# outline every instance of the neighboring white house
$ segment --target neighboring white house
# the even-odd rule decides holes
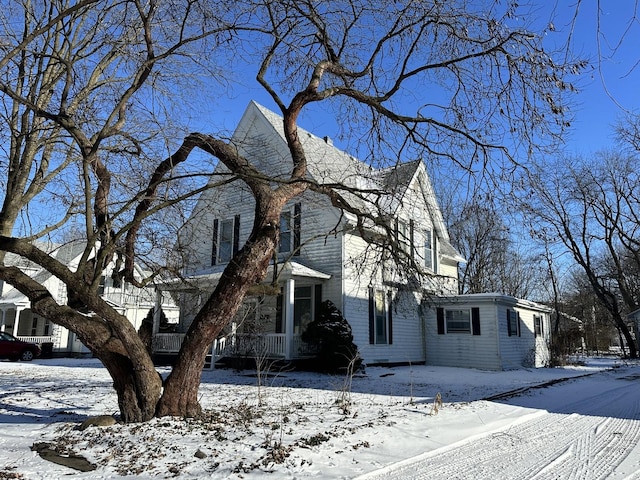
[[[286,207],[280,221],[281,243],[277,261],[271,264],[264,288],[256,287],[245,301],[240,313],[214,345],[216,355],[264,355],[286,359],[300,358],[308,353],[300,337],[321,301],[329,299],[339,308],[352,327],[355,341],[365,362],[371,364],[423,363],[435,358],[429,350],[438,346],[433,340],[436,310],[433,299],[446,298],[465,303],[465,307],[487,309],[480,317],[482,333],[474,337],[469,329],[447,330],[446,339],[455,342],[462,353],[465,343],[479,356],[477,361],[469,360],[465,366],[484,368],[511,368],[528,361],[526,355],[544,344],[549,331],[547,311],[531,303],[493,296],[520,314],[520,329],[511,345],[496,340],[506,331],[506,308],[489,313],[485,296],[458,297],[458,263],[465,261],[451,244],[441,212],[422,160],[400,164],[392,168],[375,169],[333,146],[331,140],[298,130],[307,155],[309,177],[320,182],[340,184],[370,192],[376,190],[375,200],[387,222],[394,227],[399,246],[424,270],[431,274],[427,279],[409,278],[372,248],[356,228],[356,218],[333,207],[325,196],[308,192]],[[249,189],[238,181],[212,188],[203,193],[178,239],[177,248],[186,260],[184,274],[188,281],[180,286],[180,335],[154,335],[155,348],[158,353],[174,353],[200,306],[216,285],[225,266],[247,239],[253,225],[254,199]],[[231,141],[260,171],[285,178],[291,165],[280,116],[252,102],[243,115]],[[374,199],[374,193],[363,194],[364,198],[345,192],[345,199],[361,206]],[[441,349],[440,364],[460,365],[452,350],[447,357]],[[532,364],[541,365],[549,350],[535,354]],[[212,181],[223,179],[225,168],[219,163]],[[539,317],[544,334],[534,338],[534,324]],[[501,356],[505,360],[489,362],[482,358]],[[370,233],[375,234],[376,228],[368,225]],[[279,288],[268,288],[266,284],[277,284]]]
[[[41,344],[53,343],[53,355],[82,354],[90,352],[77,338],[76,335],[64,328],[34,314],[31,309],[29,299],[16,289],[0,280],[0,330],[10,333],[25,341]],[[167,318],[177,321],[178,315],[178,306],[169,298],[159,301],[154,287],[141,289],[124,282],[120,285],[114,285],[109,267],[100,286],[102,298],[112,305],[118,312],[126,316],[137,330],[151,309],[160,303]],[[5,259],[5,264],[16,266],[46,287],[58,303],[63,304],[67,301],[66,286],[59,279],[37,265],[9,252]],[[84,249],[84,244],[80,242],[72,242],[64,245],[46,244],[39,245],[53,256],[73,270],[77,267]]]

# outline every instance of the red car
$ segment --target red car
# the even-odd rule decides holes
[[[39,356],[41,352],[39,345],[33,343],[25,342],[5,332],[0,332],[0,358],[7,358],[13,361],[21,360],[24,361],[30,361]]]

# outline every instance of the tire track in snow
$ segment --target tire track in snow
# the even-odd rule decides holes
[[[443,448],[422,456],[414,462],[407,461],[364,476],[367,480],[388,479],[405,479],[424,480],[444,478],[448,480],[488,478],[532,479],[540,480],[553,479],[603,479],[611,475],[640,441],[640,402],[637,382],[626,382],[622,384],[611,384],[607,390],[576,401],[570,401],[556,412],[543,414],[525,422],[515,424],[506,429],[460,444]],[[631,471],[624,478],[640,478],[640,473]]]

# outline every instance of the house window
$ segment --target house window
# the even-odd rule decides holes
[[[445,308],[437,308],[436,314],[437,328],[438,335],[443,335],[446,333],[459,333],[457,332],[467,333],[471,332],[475,336],[481,336],[480,308],[476,307],[469,309],[447,310],[445,315]],[[445,322],[446,324],[446,332],[445,329]]]
[[[234,218],[221,220],[215,219],[213,227],[212,265],[228,263],[238,250],[240,216],[236,215]]]
[[[392,316],[390,292],[388,293],[382,290],[370,288],[369,293],[369,344],[392,344]]]
[[[463,309],[451,310],[447,309],[445,313],[446,327],[447,333],[471,333],[471,314],[469,309]]]
[[[396,240],[399,249],[408,256],[412,256],[413,248],[413,237],[413,223],[411,220],[408,224],[405,220],[397,219],[395,228]]]
[[[301,224],[301,203],[296,203],[292,210],[283,211],[280,217],[280,238],[279,253],[288,253],[292,252],[296,256],[300,254]]]
[[[49,336],[51,331],[51,323],[48,319],[46,320],[45,320],[43,332],[43,336]]]
[[[520,324],[520,320],[519,313],[514,310],[507,310],[507,318],[508,336],[521,336]]]
[[[541,315],[535,315],[534,318],[534,332],[536,337],[541,336],[542,336],[543,332],[543,328],[542,317]]]
[[[38,319],[37,317],[33,317],[32,321],[31,332],[31,336],[36,336],[37,334]]]
[[[387,344],[387,333],[386,310],[386,304],[384,291],[380,290],[376,290],[374,299],[375,307],[375,316],[374,320],[375,324],[375,344]]]
[[[290,211],[286,211],[281,213],[280,220],[280,238],[279,253],[287,253],[292,250],[293,216]]]
[[[218,248],[218,263],[227,263],[231,260],[233,241],[233,220],[223,220],[220,225],[220,232]]]
[[[424,236],[424,263],[426,268],[433,271],[434,273],[437,272],[438,267],[437,262],[437,255],[436,238],[433,231],[429,229],[425,231]]]

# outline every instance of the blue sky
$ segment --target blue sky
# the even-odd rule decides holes
[[[638,7],[635,0],[600,1],[600,15],[598,15],[598,2],[594,0],[581,0],[571,39],[571,46],[573,53],[592,60],[593,66],[581,78],[578,84],[580,92],[576,99],[575,118],[571,135],[567,138],[567,148],[571,151],[579,153],[588,153],[614,145],[613,134],[613,124],[623,115],[624,109],[637,112],[640,106],[639,88],[640,84],[640,22],[636,16]],[[562,40],[570,34],[572,16],[575,11],[575,1],[559,1],[555,9],[555,25],[558,33],[548,35],[556,35]]]
[[[636,67],[640,59],[640,23],[635,17],[637,8],[636,0],[602,0],[599,6],[597,0],[581,0],[575,17],[577,0],[532,0],[531,10],[541,26],[550,21],[555,25],[555,32],[549,32],[545,39],[550,49],[559,46],[564,46],[569,38],[572,53],[591,62],[590,67],[580,75],[576,83],[580,94],[574,96],[572,110],[574,117],[571,131],[566,138],[567,152],[587,154],[615,145],[613,126],[624,110],[637,111],[640,107],[640,96],[637,92],[640,85],[640,66]],[[202,119],[205,123],[193,127],[206,131],[222,129],[228,131],[233,131],[247,103],[253,99],[274,110],[273,102],[254,80],[253,71],[232,88],[231,99],[225,98],[217,101],[215,118]],[[335,119],[307,112],[302,115],[300,122],[301,126],[319,136],[329,135],[333,137],[336,130]],[[600,54],[598,50],[598,38],[600,42]],[[207,122],[214,120],[215,126]]]

